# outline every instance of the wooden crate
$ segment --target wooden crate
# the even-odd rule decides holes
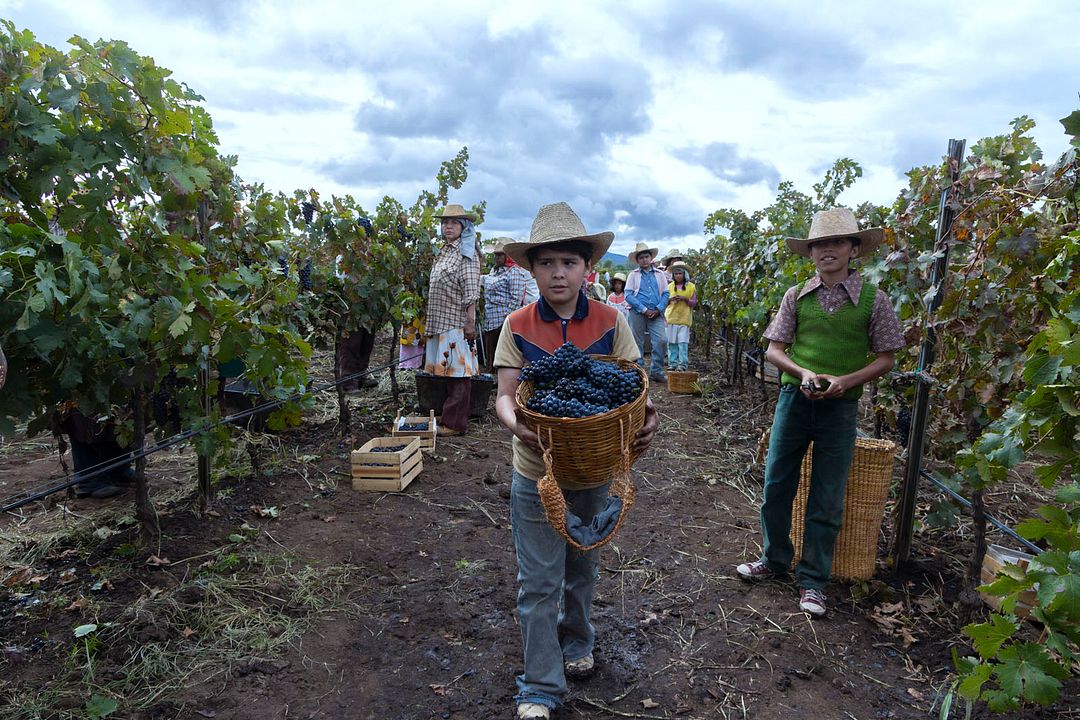
[[[420,447],[424,450],[434,451],[436,445],[437,431],[437,421],[433,409],[428,416],[404,416],[399,413],[396,417],[391,428],[391,435],[395,437],[417,437],[420,441]],[[426,424],[427,430],[405,430],[400,427],[405,424]]]
[[[353,489],[363,491],[394,492],[403,490],[423,469],[420,439],[401,437],[378,437],[368,441],[360,449],[352,451],[350,458]],[[404,445],[401,449],[393,452],[374,452],[375,448],[394,447]]]

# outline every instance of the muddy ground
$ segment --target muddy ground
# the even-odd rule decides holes
[[[508,516],[510,465],[508,436],[491,420],[475,424],[466,437],[441,440],[418,478],[403,493],[357,493],[349,487],[347,450],[382,432],[393,406],[384,384],[353,400],[355,431],[343,438],[332,412],[309,414],[303,426],[260,441],[265,474],[253,478],[239,450],[221,473],[220,496],[209,516],[200,518],[191,495],[193,457],[182,452],[151,463],[162,530],[160,542],[145,550],[134,547],[129,498],[101,501],[53,498],[0,520],[0,645],[0,717],[233,718],[259,720],[294,718],[511,718],[521,649],[515,610],[515,567]],[[831,613],[813,622],[797,609],[796,589],[785,581],[750,585],[736,578],[734,565],[759,553],[756,504],[762,473],[754,461],[757,440],[771,416],[773,390],[763,399],[756,385],[731,389],[718,383],[705,399],[653,392],[662,427],[651,452],[636,466],[637,503],[621,534],[604,550],[595,608],[597,670],[593,678],[572,683],[572,694],[556,718],[927,718],[952,681],[951,647],[967,651],[959,629],[968,618],[957,600],[965,533],[922,530],[916,535],[916,565],[898,577],[883,567],[888,526],[883,529],[878,577],[869,583],[830,586]],[[59,461],[47,443],[7,446],[0,460],[0,495],[59,476]],[[1080,717],[1075,677],[1056,706],[1004,715],[1013,718]],[[96,629],[76,638],[74,628],[93,623]]]

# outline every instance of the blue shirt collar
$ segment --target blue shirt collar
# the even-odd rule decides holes
[[[551,307],[542,295],[537,302],[538,311],[542,320],[546,322],[552,322],[561,321],[562,319]],[[582,320],[588,316],[588,308],[589,302],[583,290],[579,293],[575,310],[571,318],[573,320]]]

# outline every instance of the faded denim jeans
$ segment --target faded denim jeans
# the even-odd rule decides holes
[[[512,477],[511,502],[511,521],[517,559],[519,588],[517,602],[524,653],[524,672],[517,677],[518,694],[514,697],[517,703],[532,702],[555,708],[561,704],[567,692],[563,662],[577,660],[593,652],[595,633],[590,619],[593,596],[599,569],[599,549],[584,553],[570,547],[546,521],[536,482],[514,471]],[[580,491],[564,491],[567,508],[587,522],[604,507],[608,494],[607,484],[598,488]]]
[[[655,318],[650,319],[635,311],[631,311],[628,318],[630,327],[639,351],[639,364],[644,364],[645,350],[644,346],[647,333],[651,340],[651,362],[648,371],[651,377],[663,377],[667,343],[665,330],[666,322],[662,313]]]
[[[834,399],[810,401],[795,385],[782,385],[772,425],[766,468],[761,520],[764,539],[763,559],[773,571],[787,573],[793,559],[794,549],[789,536],[792,522],[792,507],[799,483],[801,464],[810,442],[814,442],[810,489],[807,503],[801,559],[796,568],[796,580],[799,587],[821,589],[829,582],[836,540],[842,522],[846,485],[856,438],[857,400]]]

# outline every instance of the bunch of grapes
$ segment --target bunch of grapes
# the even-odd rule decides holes
[[[373,226],[371,221],[369,217],[364,216],[360,216],[357,221],[359,225],[363,228],[367,237],[371,237],[373,234]]]
[[[278,262],[280,270],[283,276],[287,278],[289,274],[289,265],[287,257],[284,255],[278,256]]]
[[[605,413],[637,398],[643,389],[639,374],[633,370],[621,370],[613,363],[591,359],[573,344],[565,343],[553,354],[530,364],[522,370],[519,380],[533,382],[534,390],[527,403],[528,409],[553,417],[581,418]]]
[[[301,204],[303,218],[306,223],[312,222],[313,217],[316,206],[312,203],[304,200]]]
[[[302,289],[311,291],[312,287],[311,275],[312,269],[312,260],[309,258],[299,272],[299,282]]]

